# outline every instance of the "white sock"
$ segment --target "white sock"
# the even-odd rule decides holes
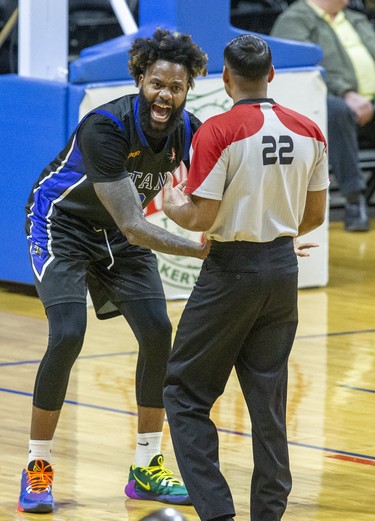
[[[136,441],[137,442],[134,463],[135,466],[140,466],[145,467],[149,466],[149,463],[153,456],[161,453],[162,432],[154,432],[152,433],[138,433]]]
[[[29,440],[29,446],[28,463],[37,459],[42,459],[50,463],[51,459],[52,440]]]

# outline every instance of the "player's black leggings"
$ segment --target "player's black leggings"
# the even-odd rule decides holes
[[[85,304],[75,303],[65,303],[51,306],[46,310],[49,323],[49,334],[48,347],[39,367],[35,383],[33,403],[36,407],[46,410],[60,410],[64,401],[72,367],[82,348],[87,322],[87,312]],[[120,304],[119,309],[128,322],[134,333],[139,344],[139,352],[136,371],[136,397],[138,406],[163,408],[162,388],[166,370],[166,366],[170,351],[172,327],[167,314],[165,301],[161,299],[147,299],[127,302]]]

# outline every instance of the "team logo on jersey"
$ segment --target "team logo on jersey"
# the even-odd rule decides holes
[[[128,154],[128,158],[133,158],[139,156],[141,152],[139,151],[141,150],[136,150],[138,151],[131,152]]]
[[[31,254],[36,256],[41,257],[43,252],[42,248],[35,244],[32,245]]]
[[[167,155],[167,156],[171,163],[175,162],[176,160],[176,152],[174,147],[172,147],[170,152]]]

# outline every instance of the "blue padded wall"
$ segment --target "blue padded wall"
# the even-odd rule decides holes
[[[132,80],[128,70],[128,56],[127,52],[134,37],[146,37],[151,35],[156,27],[152,25],[139,28],[138,32],[134,35],[124,35],[88,48],[81,51],[80,58],[69,64],[69,81],[74,84],[95,82]]]
[[[0,204],[2,220],[2,250],[0,268],[0,280],[33,283],[32,271],[29,265],[27,245],[24,227],[25,216],[24,207],[33,183],[48,161],[55,156],[66,143],[66,114],[67,84],[24,78],[14,75],[5,75],[0,77],[0,98],[1,102],[0,117],[1,164],[0,187]]]
[[[127,80],[131,79],[127,68],[128,50],[134,37],[150,36],[158,26],[192,35],[194,41],[199,44],[209,57],[208,68],[208,73],[221,73],[223,64],[223,50],[227,43],[236,36],[247,32],[233,27],[230,23],[230,0],[205,0],[199,3],[199,9],[197,9],[197,0],[160,0],[156,3],[152,0],[139,0],[139,17],[140,27],[138,32],[132,35],[121,36],[109,41],[86,49],[81,52],[80,58],[70,64],[70,83],[76,83]],[[276,68],[289,68],[315,66],[322,60],[323,55],[320,47],[313,44],[297,42],[280,39],[265,35],[260,35],[269,43],[273,56],[273,61]]]
[[[200,45],[209,57],[208,67],[209,73],[217,73],[222,71],[223,63],[223,52],[224,48],[230,40],[239,35],[248,32],[241,29],[236,28],[230,24],[230,0],[206,0],[199,2],[195,0],[184,0],[180,2],[176,0],[158,0],[157,6],[153,0],[140,0],[139,7],[140,26],[147,25],[161,26],[166,20],[171,26],[176,27],[178,31],[192,35],[193,40]],[[322,52],[320,48],[313,44],[289,41],[264,35],[259,35],[267,41],[271,49],[274,64],[276,68],[309,66],[316,65],[322,58]]]

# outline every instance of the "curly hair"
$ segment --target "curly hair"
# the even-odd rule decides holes
[[[131,75],[135,80],[137,86],[139,82],[139,76],[145,72],[148,68],[158,60],[162,60],[183,65],[186,67],[189,77],[188,83],[192,88],[194,85],[194,80],[198,75],[207,76],[207,55],[202,51],[200,47],[193,42],[190,35],[175,32],[173,33],[165,29],[158,28],[151,38],[137,38],[133,41],[129,52],[130,58],[128,62],[129,71]]]

